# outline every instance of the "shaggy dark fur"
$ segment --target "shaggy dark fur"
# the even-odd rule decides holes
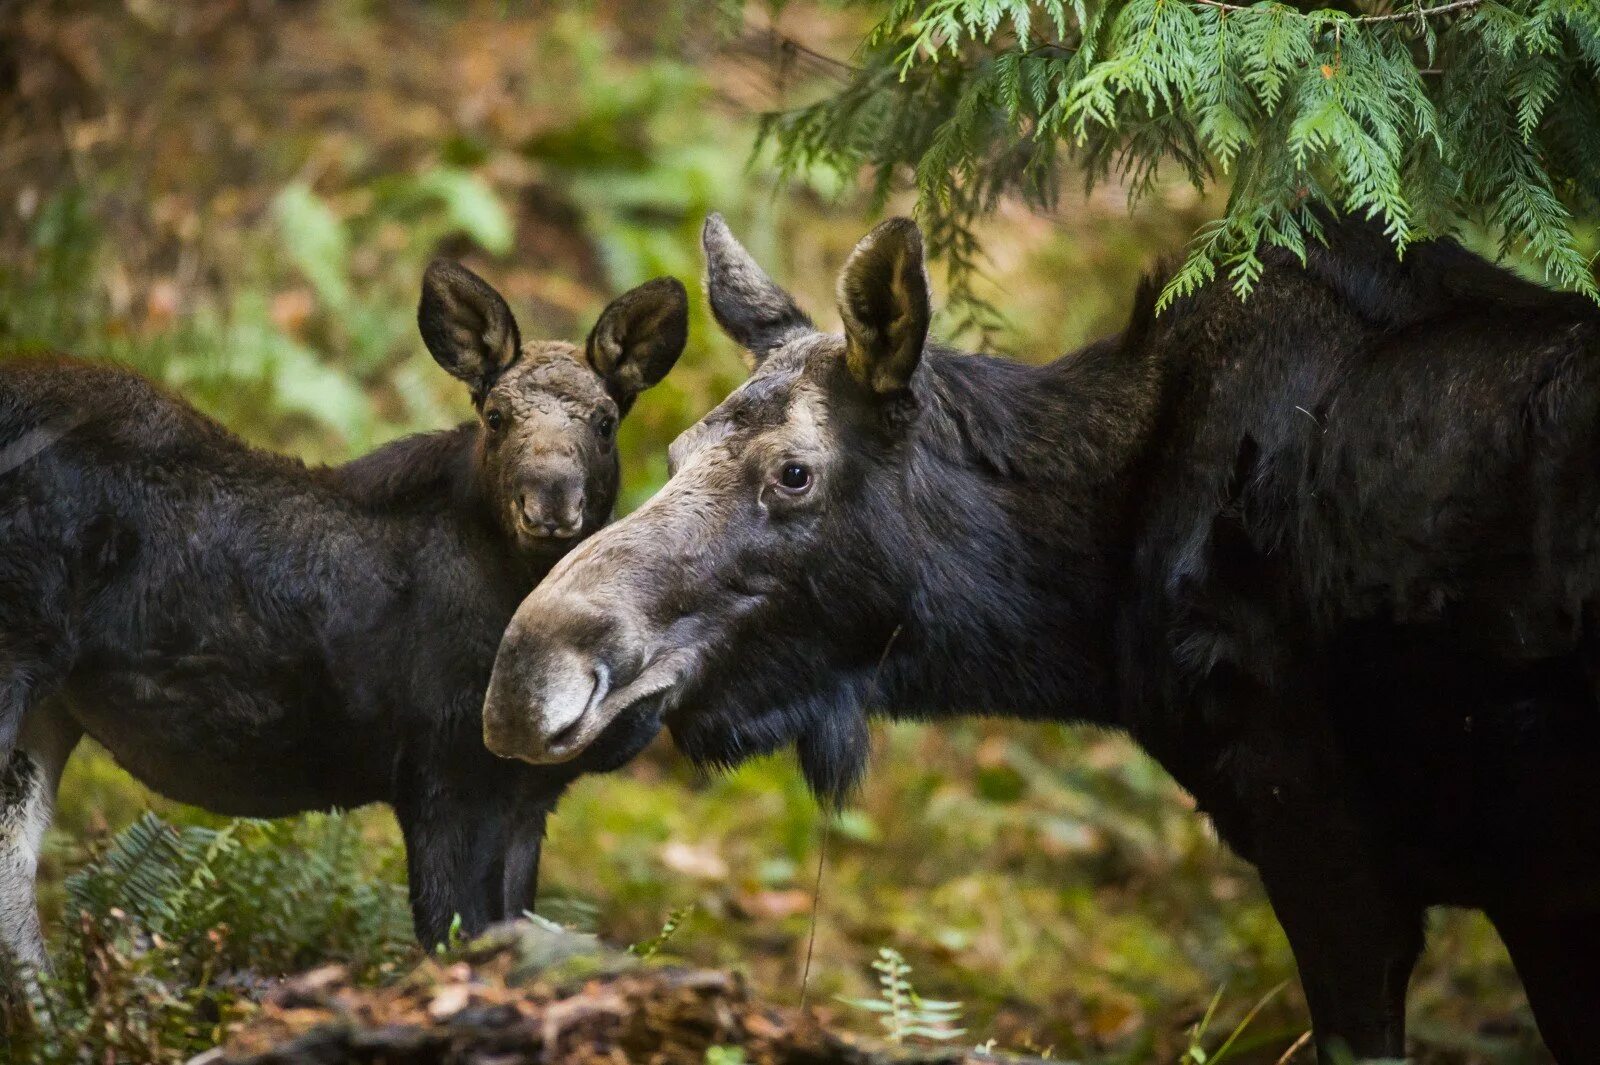
[[[1402,262],[1368,226],[1337,223],[1304,265],[1278,252],[1247,303],[1217,284],[1156,317],[1149,285],[1126,332],[1041,368],[925,348],[920,239],[905,222],[881,226],[850,259],[839,288],[847,335],[828,337],[781,318],[787,304],[715,219],[706,235],[713,308],[758,364],[751,380],[673,447],[677,473],[654,502],[586,543],[522,606],[499,653],[487,712],[560,719],[564,641],[603,662],[613,693],[563,732],[536,731],[523,755],[546,762],[574,754],[567,737],[664,711],[679,745],[699,760],[725,765],[794,740],[811,781],[825,794],[849,787],[867,756],[863,721],[875,709],[922,718],[969,712],[1096,724],[1126,729],[1194,795],[1228,844],[1256,865],[1296,953],[1321,1046],[1344,1042],[1361,1057],[1402,1055],[1406,988],[1430,905],[1482,907],[1504,935],[1551,1049],[1568,1065],[1600,1061],[1600,771],[1600,625],[1600,309],[1522,281],[1447,242],[1411,248]],[[719,281],[730,270],[758,310],[742,317]]]
[[[614,425],[639,391],[664,376],[684,345],[687,302],[677,282],[657,281],[621,298],[604,313],[586,354],[568,343],[521,343],[509,310],[489,286],[456,265],[439,262],[429,272],[419,322],[436,358],[471,387],[481,418],[452,430],[404,439],[339,469],[309,469],[294,460],[251,448],[179,400],[124,369],[65,360],[15,360],[0,366],[0,763],[15,782],[0,818],[0,942],[31,963],[43,960],[32,900],[33,863],[61,765],[82,733],[96,738],[138,779],[170,797],[227,814],[265,816],[383,801],[394,806],[407,844],[416,932],[425,944],[442,940],[457,914],[466,933],[531,906],[545,815],[577,773],[619,765],[655,732],[623,723],[580,764],[540,770],[500,760],[485,750],[480,710],[495,648],[515,606],[565,551],[608,519],[618,485]]]

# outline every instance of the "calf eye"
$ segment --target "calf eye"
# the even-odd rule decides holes
[[[491,409],[485,413],[485,422],[490,432],[495,433],[499,432],[504,423],[504,417],[501,411],[497,409]]]
[[[609,440],[613,435],[617,426],[617,420],[612,416],[608,414],[600,417],[596,424],[596,432],[602,439]]]
[[[787,462],[779,472],[778,483],[779,487],[788,492],[798,494],[807,491],[811,486],[813,478],[809,468],[799,462]]]

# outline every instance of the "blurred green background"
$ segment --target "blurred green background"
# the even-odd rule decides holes
[[[645,398],[623,428],[626,512],[665,478],[665,445],[742,379],[742,365],[703,307],[696,236],[706,211],[722,210],[759,258],[825,323],[836,269],[868,224],[865,190],[836,174],[782,186],[752,148],[758,114],[826,89],[830,64],[782,43],[788,36],[844,58],[871,16],[856,7],[796,3],[735,18],[710,5],[218,0],[68,4],[22,0],[0,18],[0,353],[55,349],[133,364],[253,441],[316,461],[341,461],[401,434],[469,417],[466,393],[432,363],[415,333],[413,310],[423,263],[434,253],[460,257],[506,293],[528,337],[581,338],[609,296],[661,273],[682,277],[696,299],[690,349],[670,378]],[[966,1040],[1096,1062],[1176,1062],[1189,1051],[1193,1027],[1220,990],[1218,1012],[1201,1044],[1213,1048],[1262,996],[1294,974],[1290,955],[1250,870],[1225,852],[1162,771],[1118,737],[1005,723],[879,727],[872,776],[834,828],[819,896],[809,1002],[840,1024],[872,1031],[874,1019],[837,999],[871,992],[878,948],[899,949],[924,994],[963,1002]],[[623,944],[651,938],[674,911],[693,906],[666,949],[691,961],[742,968],[774,1000],[799,999],[823,823],[786,756],[705,780],[660,746],[623,772],[577,785],[551,826],[540,912]],[[156,981],[193,1032],[228,1021],[176,983],[235,983],[337,957],[382,978],[409,960],[398,836],[386,810],[227,830],[205,916],[126,949],[159,953],[180,937],[210,936],[204,967],[183,942]],[[1038,362],[1119,326],[1136,278],[1217,207],[1178,185],[1131,217],[1115,187],[1067,198],[1052,217],[1004,205],[985,232],[988,263],[978,289],[1006,315],[989,333],[959,338]],[[1482,919],[1448,913],[1435,918],[1412,1007],[1428,1061],[1543,1061],[1506,956]],[[133,925],[161,923],[117,895],[115,835],[149,809],[182,826],[226,824],[148,794],[95,749],[74,758],[49,840],[43,891],[56,942],[72,929],[64,877],[86,867],[99,878],[71,896]],[[1237,1060],[1273,1062],[1307,1025],[1293,983],[1272,997],[1234,1047]]]

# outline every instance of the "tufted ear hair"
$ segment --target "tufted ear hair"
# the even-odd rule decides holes
[[[491,285],[457,262],[437,258],[426,268],[418,310],[418,327],[425,344],[441,367],[470,386],[474,402],[480,405],[496,380],[520,358],[521,344],[519,328],[506,301]]]
[[[684,285],[675,278],[657,278],[621,295],[605,308],[586,341],[586,356],[592,368],[600,375],[620,410],[625,413],[640,393],[660,381],[674,365],[685,347],[688,330],[688,300]]]
[[[846,360],[852,377],[878,395],[891,395],[907,390],[926,341],[932,314],[922,237],[915,221],[896,217],[880,224],[859,242],[847,261],[838,280],[837,299],[847,338]]]
[[[758,366],[772,350],[796,333],[811,330],[812,322],[788,293],[774,283],[732,234],[721,215],[713,212],[703,226],[702,240],[707,272],[706,288],[713,315],[725,332],[748,352],[751,368]]]

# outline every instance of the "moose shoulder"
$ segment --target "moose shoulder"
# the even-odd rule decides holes
[[[32,964],[45,957],[32,898],[34,864],[61,768],[81,734],[93,736],[141,781],[172,797],[225,813],[262,816],[380,801],[394,806],[406,839],[415,927],[425,943],[443,939],[455,914],[469,933],[531,904],[545,813],[577,772],[621,762],[653,734],[622,725],[586,760],[543,770],[497,760],[483,748],[481,708],[496,646],[519,601],[569,547],[608,520],[618,487],[615,427],[638,393],[666,374],[685,345],[687,298],[677,281],[656,280],[619,298],[602,315],[586,345],[522,340],[510,309],[491,287],[461,266],[440,260],[425,275],[418,325],[434,358],[470,389],[478,417],[452,430],[403,439],[342,468],[317,469],[249,447],[174,397],[121,368],[64,360],[16,360],[0,366],[0,861],[0,945]]]
[[[617,722],[663,716],[684,751],[720,765],[794,741],[812,785],[827,794],[850,786],[866,757],[865,717],[877,707],[917,716],[980,712],[1123,727],[1162,762],[1260,873],[1299,962],[1320,1045],[1389,1058],[1404,1054],[1404,996],[1430,905],[1483,907],[1506,938],[1548,1043],[1564,1063],[1600,1061],[1600,975],[1600,711],[1595,688],[1600,535],[1600,311],[1582,298],[1543,291],[1446,242],[1412,247],[1401,262],[1369,226],[1329,220],[1327,246],[1309,248],[1305,264],[1277,251],[1247,302],[1217,284],[1157,315],[1148,285],[1125,332],[1039,369],[929,345],[930,306],[919,232],[904,219],[882,224],[851,254],[838,286],[843,335],[820,333],[714,217],[705,229],[711,309],[751,357],[752,378],[672,447],[674,476],[651,502],[572,552],[520,608],[501,647],[484,714],[516,741],[500,749],[537,763],[568,760]]]

